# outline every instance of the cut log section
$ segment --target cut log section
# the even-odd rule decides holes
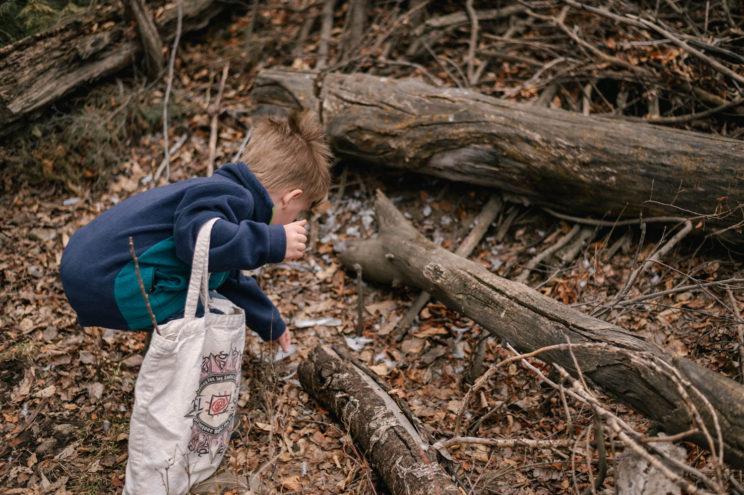
[[[341,259],[345,265],[356,263],[362,265],[364,274],[391,273],[400,281],[427,291],[453,309],[473,319],[495,336],[508,342],[521,352],[529,352],[549,345],[571,343],[605,343],[608,349],[578,348],[574,351],[584,375],[616,399],[629,404],[671,434],[689,430],[691,422],[686,402],[673,381],[653,363],[654,358],[671,367],[690,386],[686,392],[700,412],[709,431],[715,432],[714,420],[708,408],[692,389],[698,390],[716,411],[724,442],[725,458],[734,466],[744,466],[744,387],[732,380],[683,358],[676,358],[669,352],[617,326],[581,313],[522,284],[498,277],[479,264],[467,260],[435,245],[417,232],[414,228],[382,193],[378,192],[376,211],[380,231],[377,239],[359,242]],[[542,355],[544,360],[556,363],[576,374],[571,354],[566,351],[553,351]],[[704,448],[710,447],[702,435],[690,437]]]
[[[57,100],[64,95],[87,83],[120,70],[132,64],[143,52],[138,27],[124,19],[124,9],[120,2],[98,6],[93,11],[53,29],[0,48],[0,137],[13,130],[14,125],[26,120],[36,112]],[[183,0],[183,31],[187,32],[204,27],[222,8],[221,4],[213,0]],[[155,21],[157,29],[152,35],[161,34],[163,41],[172,39],[175,34],[177,15],[176,3],[165,4],[152,2],[148,7],[154,11],[158,8],[162,11]]]
[[[299,367],[298,372],[302,386],[314,399],[340,419],[348,429],[352,437],[378,472],[393,495],[455,495],[461,492],[436,460],[436,453],[416,425],[417,421],[403,411],[374,377],[359,365],[343,357],[330,346],[318,346]]]
[[[253,95],[258,104],[292,108],[303,107],[318,111],[335,155],[375,165],[389,166],[463,182],[498,188],[527,198],[532,202],[568,213],[606,218],[650,216],[715,216],[705,220],[705,232],[739,245],[744,244],[744,204],[743,141],[610,118],[590,116],[496,99],[468,90],[433,87],[417,80],[396,80],[361,74],[322,74],[264,69],[257,78]]]

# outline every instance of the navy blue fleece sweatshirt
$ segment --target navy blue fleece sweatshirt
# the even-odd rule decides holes
[[[282,225],[269,225],[273,211],[273,202],[265,189],[244,163],[223,165],[212,177],[190,179],[137,194],[108,210],[73,235],[64,252],[61,263],[61,277],[66,294],[82,325],[121,329],[144,329],[152,326],[140,291],[129,250],[128,237],[133,237],[143,279],[155,316],[159,323],[182,315],[196,238],[200,228],[209,218],[220,217],[213,227],[209,254],[210,286],[245,310],[247,324],[265,340],[275,340],[285,331],[285,325],[277,310],[252,278],[241,275],[240,270],[253,269],[267,263],[276,263],[284,258],[286,247],[285,231]]]

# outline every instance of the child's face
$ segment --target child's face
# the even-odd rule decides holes
[[[271,224],[288,224],[294,222],[302,212],[308,210],[310,206],[301,189],[294,189],[275,193],[269,192],[274,204],[274,209]]]

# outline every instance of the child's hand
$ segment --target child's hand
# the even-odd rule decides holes
[[[276,340],[281,347],[282,351],[286,353],[290,351],[291,337],[290,330],[286,329],[284,333]]]
[[[307,220],[301,220],[288,224],[284,226],[286,237],[286,248],[285,259],[291,260],[301,258],[305,252],[307,238],[306,233],[306,228]]]

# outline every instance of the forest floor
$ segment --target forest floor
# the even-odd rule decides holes
[[[275,361],[278,349],[249,334],[244,362],[239,417],[223,468],[246,479],[257,493],[386,493],[384,488],[343,427],[300,389],[296,367],[319,342],[347,346],[391,387],[394,395],[405,401],[435,438],[449,438],[467,386],[462,379],[484,332],[477,324],[432,301],[400,344],[390,334],[392,326],[417,295],[411,289],[364,286],[364,339],[356,338],[358,292],[354,275],[343,271],[337,256],[347,241],[371,237],[376,230],[373,206],[375,189],[382,189],[425,236],[453,251],[493,191],[441,180],[371,169],[363,164],[346,162],[337,164],[329,209],[311,216],[312,244],[301,261],[265,266],[259,277],[263,289],[274,300],[291,329],[296,353]],[[148,177],[162,160],[163,136],[154,131],[139,138],[100,186],[41,183],[2,171],[0,242],[0,396],[4,397],[0,425],[0,493],[116,493],[123,486],[133,389],[144,351],[146,334],[79,327],[63,293],[57,270],[65,244],[76,230],[119,201],[150,186]],[[591,411],[569,401],[567,413],[557,392],[541,385],[527,369],[515,364],[500,370],[465,411],[469,434],[493,438],[577,439],[573,447],[543,449],[464,446],[451,448],[452,466],[467,493],[539,494],[584,492],[589,487],[597,468],[597,452],[589,446],[593,428]],[[179,48],[175,97],[191,109],[172,122],[171,142],[184,131],[189,137],[172,158],[171,182],[205,174],[208,149],[207,93],[213,92],[225,61],[232,62],[224,96],[217,164],[229,162],[245,135],[239,119],[250,105],[249,89],[258,67],[290,63],[299,68],[310,66],[311,56],[287,56],[292,41],[278,36],[269,50],[262,35],[273,26],[302,23],[291,11],[264,8],[254,34],[272,55],[259,63],[242,45],[251,14],[227,21],[215,37],[185,40]],[[661,296],[615,309],[603,317],[713,370],[738,379],[738,347],[733,303],[744,311],[742,283],[728,283]],[[553,258],[533,273],[528,283],[547,296],[589,312],[622,290],[631,272],[657,248],[664,231],[626,227],[594,229],[574,256],[562,264]],[[526,204],[509,203],[470,257],[499,275],[513,279],[530,259],[574,226]],[[736,278],[743,268],[740,256],[714,246],[702,246],[690,237],[632,285],[624,300],[695,282],[712,282]],[[652,425],[623,405],[604,397],[606,405],[642,433]],[[501,343],[489,338],[484,359],[486,366],[513,354]],[[704,471],[709,468],[707,452],[684,442],[689,463]],[[612,491],[614,462],[623,446],[609,443],[610,473],[601,491]],[[153,91],[152,102],[162,101],[162,92]],[[733,288],[734,302],[728,298],[726,288]]]

